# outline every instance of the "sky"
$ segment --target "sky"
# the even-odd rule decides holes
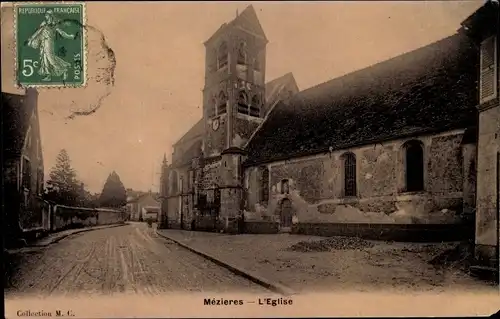
[[[235,18],[237,11],[241,12],[251,3],[245,2],[135,2],[88,2],[86,11],[88,30],[88,87],[79,89],[39,89],[39,113],[45,172],[47,176],[61,148],[67,150],[77,174],[91,192],[100,192],[107,177],[112,171],[116,171],[126,187],[145,191],[158,189],[161,163],[164,153],[170,161],[172,150],[171,145],[202,117],[202,89],[204,85],[204,66],[205,52],[203,44],[222,24]],[[252,2],[268,40],[267,51],[266,82],[292,71],[301,90],[418,48],[451,35],[460,27],[460,22],[482,5],[483,1],[425,1],[309,2]],[[13,20],[2,14],[2,92],[16,92],[12,84],[14,56],[11,45],[3,45],[13,38]],[[109,75],[110,60],[104,54],[106,45],[113,51],[116,63],[114,70],[114,84],[104,84],[95,78],[104,75]],[[91,115],[68,117],[74,111],[89,110],[99,106]]]

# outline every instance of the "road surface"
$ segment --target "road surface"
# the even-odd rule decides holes
[[[34,248],[23,253],[18,263],[19,267],[12,277],[12,286],[5,290],[6,295],[32,294],[41,295],[86,295],[124,293],[154,295],[171,292],[238,292],[263,293],[265,289],[183,248],[172,242],[160,237],[144,223],[132,223],[125,226],[85,232],[73,235],[45,248]]]

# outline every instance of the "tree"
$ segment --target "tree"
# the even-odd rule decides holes
[[[68,154],[66,150],[62,149],[57,157],[55,166],[51,169],[47,183],[47,188],[44,196],[47,200],[55,202],[57,204],[73,206],[79,206],[79,195],[81,186],[76,178],[76,172],[71,166],[71,162]]]
[[[126,190],[117,173],[114,170],[108,177],[104,185],[99,201],[100,205],[103,207],[120,208],[126,204],[127,195],[126,194]]]
[[[79,202],[79,206],[90,208],[93,208],[98,207],[98,203],[94,200],[94,195],[91,194],[85,187],[84,183],[79,183],[80,186],[78,190],[78,196],[77,201]]]

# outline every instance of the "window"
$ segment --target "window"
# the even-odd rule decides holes
[[[189,176],[188,185],[189,191],[194,192],[195,180],[194,176],[195,178],[194,171],[192,170],[190,170],[188,174]]]
[[[177,183],[177,173],[174,171],[173,170],[170,174],[170,180],[171,190],[171,194],[176,194],[178,190],[177,187],[178,186]]]
[[[248,64],[247,63],[247,54],[246,43],[243,41],[239,43],[238,47],[238,51],[237,64],[244,65]]]
[[[252,100],[250,104],[249,98],[246,92],[242,90],[239,94],[238,97],[238,113],[249,115],[255,117],[259,117],[260,115],[261,100],[259,95],[257,94],[252,97]]]
[[[182,175],[179,179],[179,192],[182,193],[184,192],[183,183],[184,181]]]
[[[424,163],[423,148],[422,144],[418,141],[410,141],[405,144],[405,160],[406,164],[405,171],[406,178],[405,183],[407,192],[415,192],[424,190]]]
[[[225,114],[227,110],[227,96],[222,90],[219,94],[218,105],[216,115],[218,115]]]
[[[347,153],[342,156],[344,171],[344,196],[348,197],[352,197],[357,196],[356,173],[356,156],[352,153]]]
[[[485,40],[481,43],[480,56],[480,66],[481,70],[480,79],[480,99],[482,102],[490,99],[496,97],[496,62],[496,37],[492,36]]]
[[[281,182],[281,194],[289,194],[289,180],[287,179],[283,179]]]
[[[260,115],[260,110],[261,102],[259,95],[257,95],[257,94],[253,96],[251,106],[250,104],[249,110],[249,114],[250,116],[259,117]]]
[[[30,190],[31,188],[31,164],[30,160],[25,157],[23,157],[23,161],[22,166],[23,166],[22,171],[22,186],[26,189]]]
[[[269,169],[265,167],[265,168],[262,169],[261,178],[261,185],[260,190],[261,188],[261,194],[260,199],[261,197],[261,203],[266,204],[268,203],[269,199]]]
[[[240,91],[238,98],[238,113],[247,114],[247,116],[249,112],[249,108],[248,97],[245,91]]]
[[[260,60],[258,57],[254,59],[254,62],[253,67],[255,71],[260,71],[261,69],[261,65]]]
[[[217,55],[217,68],[220,69],[225,67],[228,63],[228,51],[227,44],[228,43],[224,42],[220,45]]]

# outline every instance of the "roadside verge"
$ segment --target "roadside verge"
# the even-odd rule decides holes
[[[272,281],[259,275],[254,272],[238,267],[228,262],[214,256],[206,252],[199,250],[169,236],[161,232],[158,232],[155,228],[155,232],[160,236],[175,243],[180,246],[192,252],[205,258],[218,265],[227,269],[232,272],[272,291],[280,294],[286,296],[290,296],[296,294],[292,289],[281,284]]]

